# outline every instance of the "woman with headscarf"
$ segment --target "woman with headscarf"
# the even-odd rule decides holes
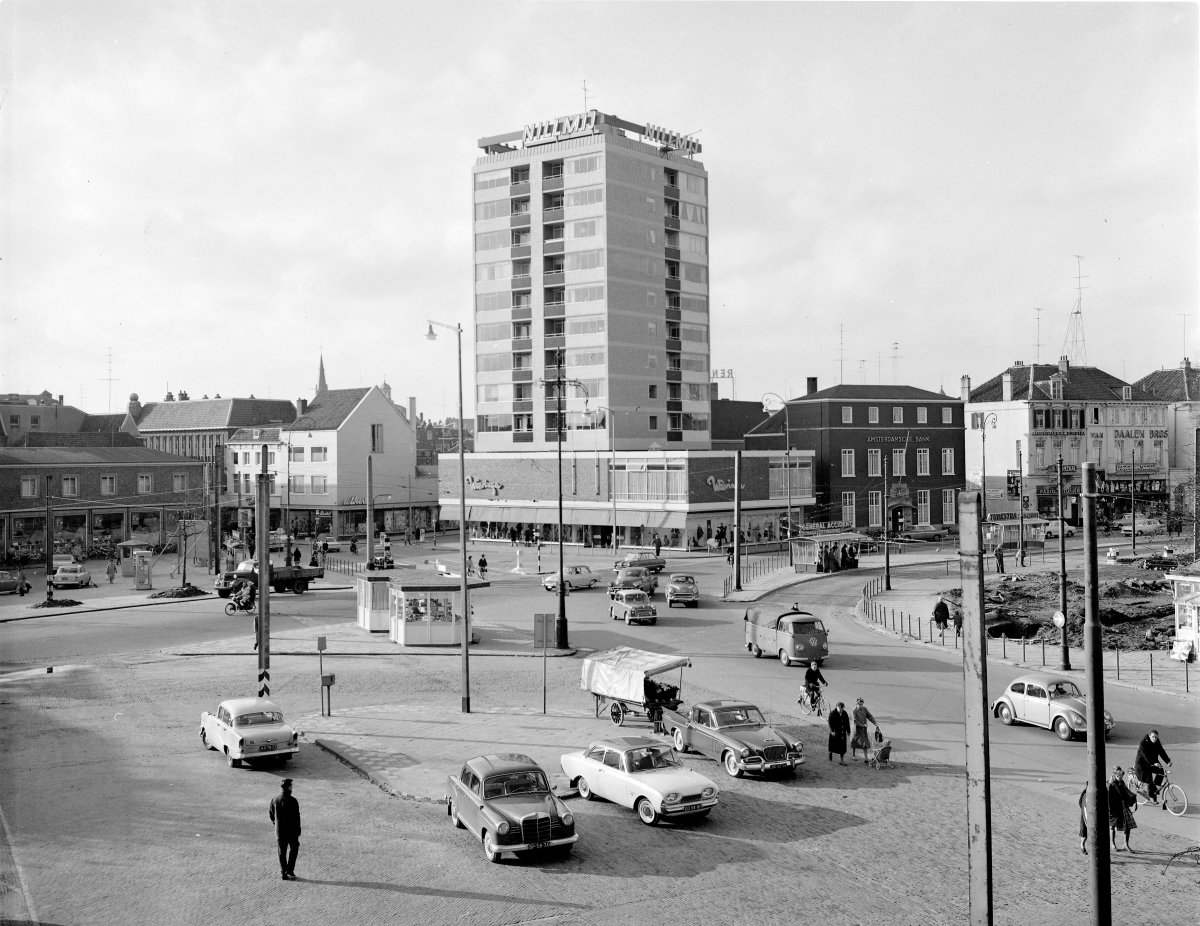
[[[1134,852],[1129,844],[1130,831],[1137,827],[1132,809],[1137,799],[1124,783],[1124,773],[1121,767],[1114,766],[1107,787],[1108,810],[1112,841],[1114,851],[1125,851]],[[1125,847],[1117,847],[1116,839],[1118,828],[1124,832]]]
[[[866,707],[862,697],[856,699],[855,707],[852,713],[852,717],[854,728],[854,734],[850,744],[853,758],[857,761],[856,750],[862,749],[864,762],[869,756],[870,740],[867,730],[868,721],[878,727],[876,720]]]

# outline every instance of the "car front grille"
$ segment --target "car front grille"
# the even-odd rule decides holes
[[[786,759],[786,750],[781,744],[764,747],[763,754],[765,761],[770,762],[782,761]]]
[[[686,805],[701,802],[703,798],[702,794],[698,793],[693,794],[686,794],[681,796],[678,803]]]
[[[549,841],[552,837],[552,825],[550,815],[543,813],[538,813],[523,817],[520,824],[521,838],[522,843],[543,843]]]

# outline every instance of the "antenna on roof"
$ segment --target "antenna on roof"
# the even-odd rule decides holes
[[[112,410],[112,396],[111,394],[113,381],[120,381],[113,378],[112,373],[112,350],[110,346],[107,353],[107,369],[108,375],[105,377],[100,377],[101,381],[107,381],[108,385],[108,396],[107,413],[111,414]]]
[[[1040,316],[1042,311],[1041,307],[1034,307],[1036,318],[1035,362],[1035,365],[1040,363]]]
[[[1079,255],[1074,255],[1078,263],[1077,272],[1077,298],[1069,322],[1067,333],[1064,341],[1062,353],[1073,365],[1082,366],[1087,366],[1086,343],[1083,326],[1082,309],[1082,280],[1086,278],[1081,273],[1081,264],[1083,257]]]
[[[589,110],[588,101],[588,92],[586,79],[582,80],[583,100],[583,111],[586,112]]]
[[[844,324],[839,324],[839,384],[844,384],[844,361],[845,357],[844,344]]]
[[[898,371],[899,346],[898,342],[893,342],[892,369],[892,378],[893,384],[899,384]]]

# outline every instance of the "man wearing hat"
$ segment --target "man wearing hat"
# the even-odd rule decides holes
[[[292,794],[293,779],[285,778],[281,784],[281,793],[272,799],[269,806],[269,815],[275,826],[282,880],[296,880],[294,869],[298,852],[301,829],[301,817],[298,802]]]

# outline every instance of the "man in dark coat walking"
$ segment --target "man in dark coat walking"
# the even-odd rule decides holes
[[[296,880],[294,869],[297,857],[301,832],[301,817],[298,802],[292,795],[292,778],[285,778],[281,784],[281,793],[272,799],[269,806],[269,815],[275,826],[282,880]]]
[[[842,702],[838,702],[834,710],[830,712],[828,723],[830,731],[828,741],[829,760],[831,763],[833,754],[839,754],[839,764],[844,765],[844,755],[847,745],[847,741],[850,731],[850,720]]]

